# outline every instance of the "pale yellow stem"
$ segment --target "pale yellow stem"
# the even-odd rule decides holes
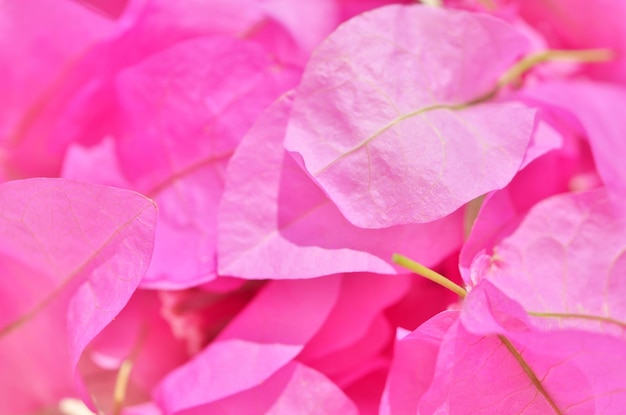
[[[462,287],[453,282],[444,276],[406,257],[399,254],[393,254],[393,261],[397,264],[407,269],[448,289],[456,294],[461,298],[465,298],[468,292]]]

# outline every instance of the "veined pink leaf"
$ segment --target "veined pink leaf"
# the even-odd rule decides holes
[[[0,378],[0,412],[5,413],[24,414],[53,405],[62,397],[77,395],[74,386],[80,390],[82,383],[74,368],[87,345],[122,309],[134,291],[148,266],[153,246],[156,209],[153,202],[135,192],[59,179],[31,179],[4,183],[0,187],[0,363],[3,372]]]
[[[503,72],[527,50],[528,42],[523,35],[505,23],[485,15],[419,6],[395,5],[378,9],[355,18],[340,27],[319,47],[308,64],[299,87],[284,144],[351,223],[363,228],[381,228],[395,225],[431,221],[445,216],[476,197],[507,184],[520,167],[533,129],[534,111],[518,103],[500,102],[471,103],[493,90]]]
[[[626,343],[621,339],[598,333],[576,330],[541,331],[531,325],[523,309],[487,281],[483,281],[468,294],[459,320],[446,334],[442,342],[432,383],[419,405],[419,414],[435,414],[443,412],[454,415],[471,414],[513,413],[527,415],[542,414],[571,415],[619,413],[626,402],[626,380],[621,374],[626,367],[626,357],[623,352]]]
[[[282,148],[282,142],[293,96],[289,95],[274,104],[254,125],[237,150],[229,164],[224,195],[220,207],[218,223],[218,263],[220,274],[252,279],[267,278],[310,278],[342,272],[366,271],[384,274],[396,274],[399,270],[390,262],[393,252],[410,252],[423,263],[433,266],[459,247],[462,241],[462,211],[434,223],[400,226],[383,229],[370,230],[358,228],[347,221],[330,201]]]
[[[342,277],[337,275],[313,280],[285,281],[270,281],[254,299],[220,334],[209,346],[192,360],[166,377],[155,392],[156,400],[167,415],[212,403],[260,385],[295,358],[309,340],[319,331],[337,300]]]
[[[608,332],[623,336],[626,325],[626,306],[623,299],[626,294],[626,285],[622,277],[626,272],[626,208],[622,201],[610,197],[604,189],[575,194],[564,194],[547,199],[534,207],[512,234],[499,242],[493,249],[493,255],[486,257],[477,256],[471,272],[476,276],[476,280],[487,279],[507,295],[521,304],[525,310],[537,316],[532,322],[548,327],[576,327]]]
[[[435,366],[441,343],[446,333],[457,320],[459,311],[445,311],[433,317],[414,331],[408,334],[404,331],[399,331],[397,340],[395,344],[393,361],[388,376],[380,407],[380,415],[412,415],[416,413],[419,401],[430,385],[435,371]]]

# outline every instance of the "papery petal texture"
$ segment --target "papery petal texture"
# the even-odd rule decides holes
[[[379,228],[402,224],[433,221],[450,213],[477,196],[506,185],[521,165],[534,126],[534,111],[516,102],[488,102],[473,106],[493,90],[504,71],[526,52],[528,43],[523,35],[505,23],[485,15],[419,6],[394,6],[381,8],[357,17],[341,26],[317,48],[305,70],[294,105],[284,144],[350,222],[363,228]]]
[[[348,222],[328,198],[284,150],[282,143],[293,97],[289,94],[277,102],[262,115],[244,139],[229,164],[224,194],[219,211],[218,228],[218,265],[220,274],[252,279],[268,278],[283,279],[310,278],[342,272],[368,271],[384,274],[399,273],[390,260],[394,251],[412,255],[423,263],[433,266],[458,248],[462,242],[462,212],[457,212],[444,219],[426,224],[398,226],[385,229],[361,229]]]
[[[478,280],[487,279],[537,317],[536,324],[544,324],[550,327],[578,327],[613,333],[623,337],[626,326],[626,306],[623,299],[626,285],[621,277],[626,274],[626,209],[622,201],[612,197],[603,189],[581,193],[560,195],[544,200],[532,209],[513,233],[504,239],[493,248],[493,253],[486,261],[476,262],[474,271]]]
[[[623,352],[624,340],[608,335],[577,330],[541,331],[532,325],[520,305],[506,296],[488,281],[483,281],[471,291],[465,301],[460,320],[447,332],[440,349],[433,383],[420,403],[419,413],[432,414],[444,410],[451,414],[490,414],[494,413],[547,414],[586,414],[619,413],[626,399],[626,382],[620,374],[624,369],[626,358]]]
[[[84,348],[122,309],[139,283],[148,266],[153,246],[156,209],[153,202],[134,192],[60,179],[31,179],[0,184],[0,274],[2,278],[0,309],[0,363],[3,369],[0,379],[0,407],[3,413],[26,413],[55,404],[62,397],[75,395],[73,386],[81,388],[81,379],[73,373]]]
[[[594,158],[600,176],[608,188],[622,195],[626,194],[626,165],[623,161],[622,154],[626,153],[626,142],[623,138],[626,134],[626,122],[623,117],[620,109],[626,106],[626,86],[581,80],[579,81],[560,81],[548,82],[529,89],[524,93],[535,98],[560,107],[572,113],[581,123],[585,130]]]

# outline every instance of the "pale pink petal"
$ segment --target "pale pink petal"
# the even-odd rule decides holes
[[[0,184],[0,229],[0,264],[2,279],[2,299],[0,307],[0,365],[3,369],[0,379],[0,404],[3,413],[23,413],[33,411],[55,403],[64,396],[73,396],[74,370],[85,347],[119,312],[129,299],[147,268],[152,250],[156,210],[153,202],[133,192],[61,179],[31,179]],[[80,378],[76,377],[76,387],[81,388]],[[23,383],[23,379],[29,379],[27,388]]]
[[[626,208],[622,201],[610,198],[604,189],[575,194],[565,194],[547,199],[535,206],[511,235],[501,240],[493,249],[493,254],[483,266],[475,271],[478,279],[487,279],[507,295],[521,304],[530,313],[550,313],[549,317],[535,318],[534,323],[553,328],[578,327],[612,333],[623,336],[626,325],[626,305],[623,300],[626,293],[626,284],[622,278],[626,271]]]
[[[288,281],[271,281],[255,298],[220,334],[217,339],[191,361],[167,376],[155,392],[156,400],[166,413],[170,414],[216,401],[259,385],[295,358],[305,345],[321,327],[336,302],[341,282],[341,275],[312,280]]]
[[[494,246],[504,237],[510,235],[531,207],[546,198],[563,192],[587,190],[601,184],[596,173],[592,154],[587,142],[579,138],[574,131],[567,132],[563,130],[564,145],[559,149],[540,156],[519,172],[507,187],[489,194],[483,201],[470,233],[461,251],[459,266],[465,283],[471,286],[477,282],[476,270],[470,271],[472,261],[480,251],[491,254]]]
[[[260,385],[237,394],[209,404],[196,407],[192,409],[176,412],[177,415],[231,414],[244,415],[287,415],[298,414],[327,415],[336,414],[355,415],[359,414],[358,410],[339,388],[320,373],[299,363],[290,362]]]
[[[318,49],[307,66],[294,105],[284,145],[308,172],[351,223],[363,228],[379,228],[402,224],[431,221],[445,216],[476,197],[507,184],[520,167],[531,136],[534,122],[534,111],[516,102],[490,102],[458,108],[483,96],[493,89],[502,73],[527,50],[528,43],[523,35],[503,22],[485,15],[413,5],[384,7],[358,17],[341,26]]]
[[[400,226],[377,230],[369,230],[358,228],[348,222],[331,202],[281,147],[293,96],[287,96],[276,103],[258,120],[238,148],[229,165],[224,196],[220,207],[218,225],[218,262],[220,274],[256,279],[263,278],[309,278],[341,272],[367,271],[384,274],[393,274],[400,271],[390,262],[393,252],[402,252],[432,267],[459,247],[462,240],[462,211],[443,219],[429,224]]]

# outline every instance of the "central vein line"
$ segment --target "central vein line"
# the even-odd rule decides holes
[[[414,272],[419,275],[436,283],[448,289],[457,294],[461,298],[465,298],[468,294],[467,290],[437,272],[426,267],[399,254],[393,254],[393,261],[397,264]],[[510,340],[503,335],[497,334],[498,338],[518,363],[532,383],[541,394],[554,411],[556,415],[563,415],[563,413],[543,386],[540,380],[532,368],[526,361]]]
[[[502,335],[498,335],[499,340],[500,340],[522,368],[532,383],[543,396],[544,398],[552,408],[557,415],[563,415],[563,413],[543,386],[541,382],[533,370],[520,353],[510,341],[509,339]]]

